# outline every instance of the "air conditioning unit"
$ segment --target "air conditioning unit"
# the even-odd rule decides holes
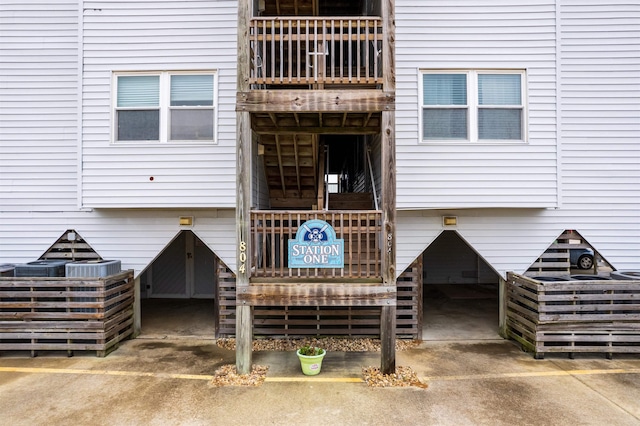
[[[11,264],[0,264],[0,277],[14,277],[14,273],[15,265]]]
[[[66,277],[79,278],[77,277],[90,278],[94,278],[105,277],[119,273],[121,270],[121,260],[85,260],[83,261],[74,261],[66,264]],[[96,312],[96,308],[72,308],[71,312]],[[97,299],[90,297],[79,297],[74,300],[81,302],[93,302]],[[96,291],[96,287],[78,287],[76,290],[86,292]],[[106,297],[107,300],[118,296],[114,294]],[[109,285],[105,290],[110,290]]]
[[[75,261],[66,264],[66,277],[104,277],[116,274],[121,271],[121,260],[86,260],[84,261]]]
[[[65,277],[65,265],[70,261],[64,260],[36,260],[38,261],[29,262],[25,264],[20,264],[16,265],[14,271],[15,277]]]

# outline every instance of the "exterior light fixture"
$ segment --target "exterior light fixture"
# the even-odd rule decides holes
[[[457,224],[457,217],[455,216],[443,216],[443,225],[446,226],[456,226]]]
[[[181,216],[179,219],[179,225],[182,226],[193,226],[194,218],[193,216]]]

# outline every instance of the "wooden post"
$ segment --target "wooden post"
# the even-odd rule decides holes
[[[251,205],[251,151],[252,141],[250,117],[250,113],[238,110],[236,114],[237,150],[236,160],[237,176],[236,218],[236,233],[237,241],[236,254],[236,292],[240,293],[246,290],[249,285],[251,265],[250,211]],[[252,307],[240,304],[236,306],[236,369],[239,374],[247,374],[251,372],[252,356]],[[238,37],[237,90],[246,93],[249,89],[249,22],[251,15],[251,4],[249,0],[239,0],[238,5]]]
[[[395,230],[396,214],[396,174],[395,151],[395,116],[394,109],[387,105],[382,112],[381,133],[382,207],[385,244],[382,259],[382,270],[383,284],[397,295],[396,270],[396,234]],[[394,0],[382,0],[383,35],[383,88],[385,93],[395,93],[394,41],[395,35],[394,10]],[[383,306],[381,314],[381,373],[386,374],[395,373],[395,343],[396,305],[391,306]]]
[[[134,279],[134,291],[133,314],[133,333],[132,338],[137,337],[141,332],[141,288],[141,284],[140,275]]]
[[[325,210],[324,207],[325,206],[324,197],[328,197],[328,191],[325,195],[325,182],[324,177],[326,169],[325,161],[325,149],[324,144],[319,144],[319,154],[317,180],[317,210]]]
[[[395,359],[396,360],[395,354],[396,314],[397,309],[395,305],[391,306],[383,306],[381,313],[381,365],[380,369],[383,374],[394,374],[396,369]]]
[[[508,301],[507,288],[507,283],[504,278],[500,275],[499,282],[499,335],[505,339],[508,339],[508,335],[506,315],[506,310]]]

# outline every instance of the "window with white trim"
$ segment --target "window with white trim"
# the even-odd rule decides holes
[[[463,142],[521,142],[526,140],[526,112],[525,71],[485,70],[464,70],[456,71],[424,70],[420,72],[421,141],[428,142],[458,141]]]
[[[159,72],[155,73],[122,73],[114,74],[113,94],[114,104],[114,122],[113,138],[114,142],[155,142],[160,143],[215,142],[216,130],[216,74],[212,72]]]

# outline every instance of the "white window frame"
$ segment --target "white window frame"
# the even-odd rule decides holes
[[[186,145],[189,144],[216,144],[218,140],[218,73],[214,70],[200,70],[196,71],[163,71],[141,72],[112,72],[111,97],[111,144],[124,144],[128,145],[137,144],[149,145],[158,144]],[[159,109],[160,113],[159,120],[159,140],[117,140],[117,112],[118,78],[125,76],[159,76]],[[204,107],[191,106],[187,107],[177,106],[170,106],[170,99],[171,77],[175,75],[213,75],[213,105]],[[170,140],[170,110],[185,109],[213,109],[213,140]]]
[[[419,69],[418,78],[419,143],[424,144],[508,144],[520,144],[528,142],[528,100],[527,71],[522,69]],[[424,105],[423,74],[466,74],[467,88],[467,105],[453,105],[449,108],[466,108],[468,112],[467,123],[467,131],[468,139],[460,139],[424,140],[423,110],[430,107]],[[520,75],[521,81],[521,105],[501,105],[496,107],[514,109],[518,108],[522,110],[521,123],[521,132],[522,138],[517,140],[497,139],[479,139],[478,118],[480,108],[491,108],[491,106],[478,106],[478,76],[482,74],[501,74]],[[446,106],[435,106],[432,108],[446,108]]]

